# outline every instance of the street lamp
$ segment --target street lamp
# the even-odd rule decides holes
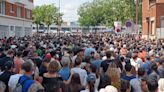
[[[60,0],[59,1],[58,6],[59,4],[59,8],[58,21],[58,33],[60,37],[60,26],[61,28],[60,21]]]
[[[139,10],[138,12],[139,8],[139,1],[137,0],[135,0],[136,4],[136,30],[138,33],[139,35],[138,23],[138,14]]]

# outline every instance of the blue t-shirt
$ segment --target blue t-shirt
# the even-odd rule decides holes
[[[63,80],[67,81],[69,79],[70,73],[70,68],[68,67],[64,67],[66,68],[62,68],[59,72],[60,77],[61,76]]]
[[[136,78],[136,77],[132,75],[133,76],[127,76],[125,75],[121,77],[121,79],[129,81],[132,79]]]
[[[141,66],[142,67],[143,67],[146,71],[148,75],[151,73],[151,63],[152,62],[148,61]]]
[[[91,62],[91,63],[96,66],[97,70],[98,69],[102,66],[101,65],[102,60],[98,60]]]

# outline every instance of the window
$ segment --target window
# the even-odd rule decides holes
[[[27,18],[31,19],[29,18],[31,18],[31,14],[30,10],[27,10]]]
[[[10,12],[13,13],[14,11],[14,5],[12,4],[10,4]]]
[[[149,0],[149,5],[152,5],[156,3],[156,0]]]
[[[14,26],[10,26],[10,31],[14,31]]]
[[[18,6],[17,9],[17,17],[21,17],[21,7]]]
[[[0,2],[0,14],[5,14],[5,2],[1,1]]]

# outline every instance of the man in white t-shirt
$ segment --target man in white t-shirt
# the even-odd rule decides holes
[[[82,69],[81,68],[80,66],[82,62],[82,59],[79,57],[78,56],[75,60],[75,67],[71,69],[74,73],[78,73],[80,77],[81,83],[83,86],[86,86],[87,82],[86,84],[87,73],[86,70]]]

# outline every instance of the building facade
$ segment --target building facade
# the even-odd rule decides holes
[[[149,39],[149,38],[153,39],[160,38],[164,38],[164,0],[143,0],[142,13],[142,34],[144,38]]]
[[[31,35],[32,33],[32,10],[34,6],[33,7],[34,3],[33,5],[33,0],[0,0],[0,38],[7,37],[15,36],[20,37],[22,37],[26,35]]]

